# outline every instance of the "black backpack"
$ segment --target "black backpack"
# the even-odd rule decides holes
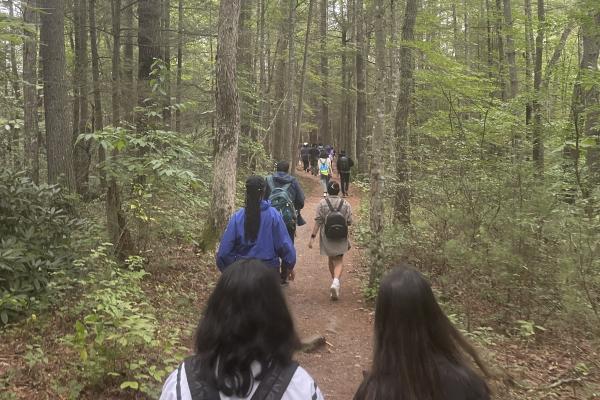
[[[341,172],[345,173],[350,172],[350,164],[349,160],[347,156],[343,156],[339,158],[339,167],[340,171],[338,172]]]
[[[293,362],[285,367],[277,366],[279,365],[271,366],[260,382],[251,400],[281,400],[299,365],[295,362]],[[186,375],[192,399],[193,400],[220,400],[219,390],[211,385],[198,379],[197,364],[196,360],[194,356],[190,356],[180,365],[177,374],[176,392],[177,400],[181,400],[181,373],[182,365],[185,365]]]
[[[325,236],[330,239],[336,240],[345,239],[348,237],[348,225],[346,217],[341,213],[342,208],[345,202],[342,198],[337,208],[338,209],[334,209],[329,199],[330,198],[325,198],[329,208],[330,212],[326,217],[325,221],[324,230]]]

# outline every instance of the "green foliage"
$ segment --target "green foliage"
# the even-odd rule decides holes
[[[122,389],[140,390],[151,395],[156,395],[159,385],[170,370],[160,366],[170,365],[171,357],[166,360],[157,360],[157,366],[149,360],[148,354],[165,352],[173,353],[175,349],[177,331],[159,334],[159,327],[152,307],[148,303],[141,286],[142,280],[147,273],[140,269],[144,261],[137,258],[129,260],[127,269],[122,268],[107,256],[107,246],[100,246],[79,262],[90,267],[89,274],[82,283],[86,292],[73,310],[78,317],[74,325],[74,333],[65,337],[65,343],[79,355],[76,365],[80,381],[91,387],[100,385],[108,380],[118,380]]]
[[[50,284],[58,275],[63,276],[74,273],[74,258],[77,252],[74,239],[84,231],[84,221],[72,215],[71,207],[58,186],[36,185],[22,173],[17,173],[5,170],[0,173],[0,316],[1,324],[8,323],[32,306],[37,306],[47,301],[48,297],[54,294],[58,288]]]

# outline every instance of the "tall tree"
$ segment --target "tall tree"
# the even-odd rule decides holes
[[[212,212],[212,226],[217,233],[223,230],[234,209],[235,203],[238,149],[238,144],[240,129],[240,112],[236,70],[236,58],[238,35],[238,25],[240,10],[240,0],[221,0],[220,5],[218,27],[218,35],[220,39],[217,46],[216,79],[216,90],[215,94],[217,131],[215,139],[216,145],[213,167],[213,184],[211,208]]]
[[[137,99],[137,92],[135,82],[135,75],[134,71],[135,67],[134,52],[135,27],[134,24],[134,5],[137,4],[137,0],[132,0],[123,8],[124,18],[124,28],[119,27],[119,30],[124,33],[123,65],[122,94],[122,107],[124,115],[124,119],[133,125],[135,119],[134,110]],[[119,47],[121,41],[119,38]]]
[[[297,159],[297,144],[294,135],[294,124],[295,120],[294,105],[294,95],[296,76],[295,43],[296,14],[297,0],[289,0],[288,29],[288,58],[286,74],[287,95],[286,102],[286,119],[287,123],[284,143],[285,153],[285,159],[291,161],[292,173],[294,173]]]
[[[328,0],[320,0],[320,19],[319,23],[320,43],[320,68],[321,90],[321,98],[319,122],[319,136],[321,141],[325,144],[333,144],[329,128],[329,72],[327,46],[328,11]]]
[[[104,128],[101,88],[100,67],[100,58],[98,48],[98,32],[96,18],[96,0],[90,0],[89,7],[89,19],[90,41],[91,53],[92,75],[93,99],[94,99],[93,112],[93,122],[92,126],[94,131],[102,131]],[[103,146],[98,146],[98,157],[101,164],[106,161],[106,154]],[[106,172],[104,168],[101,168],[100,173],[101,187],[106,188]]]
[[[411,211],[410,198],[411,194],[410,183],[410,172],[408,159],[410,139],[409,136],[409,125],[408,121],[410,112],[412,99],[414,64],[410,41],[414,40],[414,30],[417,14],[418,0],[407,0],[406,5],[402,30],[402,43],[400,53],[400,89],[396,111],[395,122],[396,152],[396,172],[398,185],[394,201],[394,219],[404,225],[410,224],[411,220]]]
[[[70,114],[68,105],[65,55],[64,16],[65,7],[64,0],[40,0],[39,4],[41,11],[40,50],[42,69],[47,150],[48,182],[52,184],[62,181],[69,190],[75,189],[75,181],[73,167],[72,137],[68,118]]]
[[[166,70],[163,106],[164,106],[163,113],[163,123],[169,130],[172,125],[171,98],[171,81],[170,77],[171,65],[171,20],[170,16],[171,6],[170,0],[162,0],[163,9],[161,15],[162,23],[161,36],[163,48],[162,58],[164,62]]]
[[[376,63],[377,69],[375,111],[375,127],[373,131],[372,146],[370,165],[370,227],[373,262],[370,271],[369,285],[376,285],[383,272],[382,250],[381,245],[382,241],[381,237],[383,230],[384,209],[383,198],[383,167],[382,158],[376,150],[384,148],[384,141],[386,97],[386,53],[386,41],[384,29],[384,0],[375,0],[375,15],[374,21],[376,48]]]
[[[513,27],[512,7],[511,0],[503,0],[503,6],[506,43],[506,57],[508,62],[509,72],[509,98],[511,99],[516,97],[519,91],[518,74],[516,59],[516,53],[513,35],[514,25]]]
[[[534,94],[532,104],[532,109],[534,118],[534,122],[532,140],[533,144],[532,155],[537,174],[542,174],[544,169],[544,144],[542,120],[541,99],[542,68],[543,62],[544,42],[544,38],[546,26],[545,17],[545,7],[544,0],[537,0],[538,27],[535,42],[534,84],[533,86]]]
[[[183,0],[178,0],[178,23],[177,30],[178,28],[177,43],[177,61],[176,84],[176,104],[180,105],[182,101],[182,86],[183,64],[183,51],[184,41],[183,36],[184,32],[183,21],[184,17]],[[175,131],[180,133],[182,128],[181,123],[181,108],[178,106],[175,113]]]
[[[38,82],[37,59],[38,44],[37,35],[37,27],[39,19],[37,9],[37,0],[28,0],[23,5],[23,19],[26,24],[33,25],[35,29],[25,29],[24,34],[25,38],[23,46],[23,76],[24,120],[24,147],[27,170],[30,171],[32,179],[35,183],[39,183],[39,148],[40,144],[38,118],[38,95],[37,86]]]
[[[146,114],[143,108],[147,105],[145,100],[152,96],[150,82],[153,64],[158,60],[163,59],[164,53],[161,47],[161,13],[162,9],[160,0],[140,0],[138,4],[138,80],[137,84],[138,96],[138,105],[141,111],[138,114],[136,120],[136,126],[139,132],[143,132],[147,127]]]
[[[306,74],[309,52],[309,48],[310,34],[312,22],[314,0],[308,0],[307,22],[304,45],[302,66],[301,68],[298,100],[297,104],[295,128],[294,134],[295,142],[297,144],[300,140],[300,136],[303,114],[303,109]]]
[[[355,58],[356,78],[356,150],[359,170],[363,172],[367,170],[367,138],[366,140],[367,132],[366,115],[367,111],[366,76],[366,43],[364,9],[364,5],[363,0],[356,0],[355,12],[356,26],[356,54]]]
[[[76,189],[78,194],[85,195],[88,189],[89,169],[91,160],[90,147],[90,142],[81,140],[77,142],[77,137],[81,134],[88,133],[89,111],[88,100],[88,31],[86,22],[88,17],[88,0],[76,0],[74,8],[75,42],[75,62],[74,85],[76,89],[76,96],[74,104],[74,108],[76,108],[73,130],[74,152],[74,166],[76,182]]]

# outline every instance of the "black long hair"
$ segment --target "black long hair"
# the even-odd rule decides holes
[[[261,218],[261,202],[263,198],[265,189],[265,179],[259,176],[250,176],[246,181],[245,215],[244,228],[244,236],[247,241],[255,241],[257,238],[260,226]]]
[[[291,362],[294,351],[298,349],[300,344],[277,274],[267,267],[260,260],[239,260],[225,270],[208,300],[197,330],[195,344],[197,368],[200,379],[211,384],[227,396],[248,397],[251,391],[255,380],[251,370],[252,362],[257,361],[261,366],[261,374],[255,378],[259,381],[271,365],[276,364],[284,366]]]
[[[475,374],[465,356],[469,355],[487,377],[487,370],[474,349],[453,325],[441,309],[435,298],[430,285],[419,272],[408,266],[401,266],[388,274],[381,282],[375,311],[375,340],[372,370],[368,373],[354,398],[356,400],[442,400],[448,398],[444,391],[443,382],[456,382],[465,387],[478,387],[485,398],[489,393],[489,389],[483,380]]]

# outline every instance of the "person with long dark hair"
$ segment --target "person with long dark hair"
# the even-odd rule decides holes
[[[300,348],[300,341],[295,330],[292,318],[276,275],[259,260],[240,260],[229,267],[221,276],[205,307],[196,332],[195,341],[195,354],[187,358],[168,378],[163,388],[160,400],[231,399],[253,399],[274,398],[285,400],[323,400],[323,396],[311,376],[292,359],[294,352]]]
[[[221,240],[216,259],[217,266],[222,271],[239,259],[257,259],[261,260],[275,271],[279,271],[281,265],[285,266],[292,281],[295,275],[293,268],[296,262],[296,253],[285,224],[280,213],[271,206],[269,202],[264,200],[265,188],[265,179],[259,176],[250,176],[246,182],[246,193],[245,206],[236,212],[231,218]]]
[[[483,378],[475,372],[472,361],[485,376],[489,376],[486,368],[475,350],[452,324],[439,306],[428,282],[419,272],[408,266],[401,266],[385,276],[380,285],[375,314],[375,340],[372,366],[354,397],[354,400],[489,400],[490,391]]]

